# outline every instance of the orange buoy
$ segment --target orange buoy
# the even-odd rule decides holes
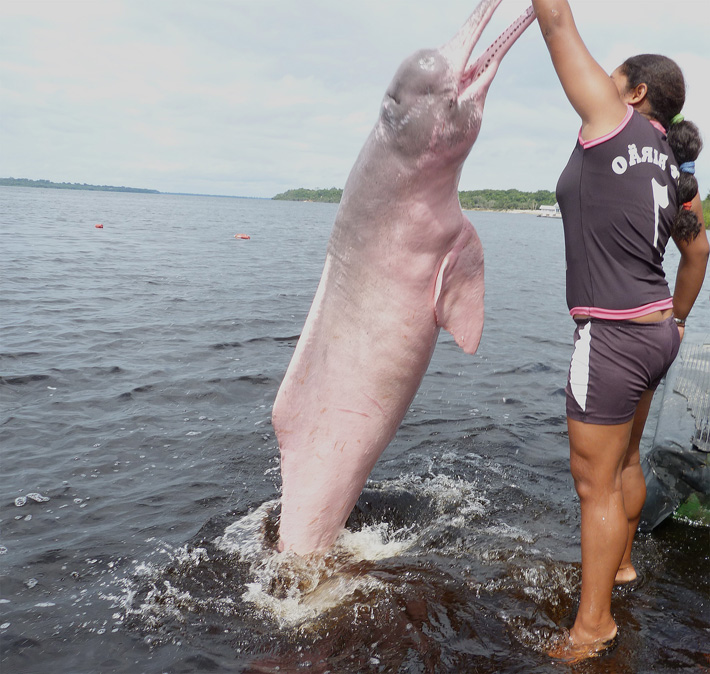
[[[103,224],[97,224],[96,223],[95,228],[102,229],[104,228]]]
[[[250,239],[250,235],[246,234],[235,234],[235,237],[233,238],[246,240]]]

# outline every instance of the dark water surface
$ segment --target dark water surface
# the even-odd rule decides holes
[[[638,539],[635,560],[644,580],[638,588],[615,592],[613,608],[621,640],[613,654],[571,668],[551,662],[542,651],[551,634],[573,620],[579,589],[579,515],[568,467],[563,391],[573,328],[564,304],[564,264],[561,221],[524,215],[470,214],[486,249],[487,320],[479,353],[468,357],[443,333],[423,385],[395,440],[377,465],[338,550],[318,566],[301,565],[273,553],[270,543],[279,491],[278,449],[270,422],[271,406],[315,291],[336,206],[269,201],[2,188],[0,192],[1,297],[0,392],[2,407],[0,669],[4,674],[36,673],[287,672],[702,672],[710,668],[710,542],[708,530],[673,521]],[[707,288],[688,326],[700,336],[710,333]],[[672,278],[678,257],[674,250],[666,265]],[[250,242],[233,239],[239,231],[252,235]]]

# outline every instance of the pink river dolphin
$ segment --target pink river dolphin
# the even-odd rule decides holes
[[[417,51],[401,64],[385,94],[378,121],[366,141],[347,180],[328,245],[323,273],[305,324],[274,404],[272,419],[281,453],[282,491],[278,549],[304,555],[322,552],[334,544],[359,496],[376,461],[392,439],[416,393],[430,361],[440,327],[448,330],[467,354],[476,352],[483,328],[484,275],[482,246],[472,225],[461,211],[458,195],[459,173],[479,133],[486,94],[504,54],[535,18],[532,7],[516,21],[472,64],[468,64],[473,48],[501,0],[482,0],[460,31],[441,48]]]

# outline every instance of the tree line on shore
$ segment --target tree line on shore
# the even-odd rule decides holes
[[[486,189],[473,191],[459,191],[459,198],[462,208],[467,209],[498,210],[537,210],[543,205],[553,206],[556,202],[556,197],[554,193],[546,190],[539,190],[535,192],[525,192],[515,189],[501,190]]]
[[[536,210],[543,205],[553,205],[557,202],[554,192],[539,190],[535,192],[524,192],[516,189],[502,190],[485,189],[473,191],[459,191],[459,197],[462,208],[467,209],[494,210]],[[343,190],[335,187],[327,189],[312,189],[302,188],[292,189],[274,196],[273,200],[332,203],[339,203],[342,195]],[[710,228],[710,191],[702,202],[706,228]]]
[[[494,210],[537,210],[542,205],[553,205],[557,202],[554,193],[546,190],[539,190],[535,192],[524,192],[516,189],[502,190],[485,189],[473,191],[462,191],[458,193],[462,208],[469,209]],[[302,188],[292,189],[274,196],[273,200],[301,201],[331,203],[339,203],[343,190],[335,187],[327,189],[312,189]]]
[[[288,190],[271,198],[274,200],[314,202],[329,203],[339,203],[344,190],[334,187],[327,189],[315,189],[299,188]]]

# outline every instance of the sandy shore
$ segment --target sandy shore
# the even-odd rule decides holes
[[[475,208],[471,209],[463,208],[461,209],[465,211],[482,212],[497,213],[520,214],[524,214],[541,215],[541,210],[523,209],[512,209],[508,210],[502,209],[487,209]]]

